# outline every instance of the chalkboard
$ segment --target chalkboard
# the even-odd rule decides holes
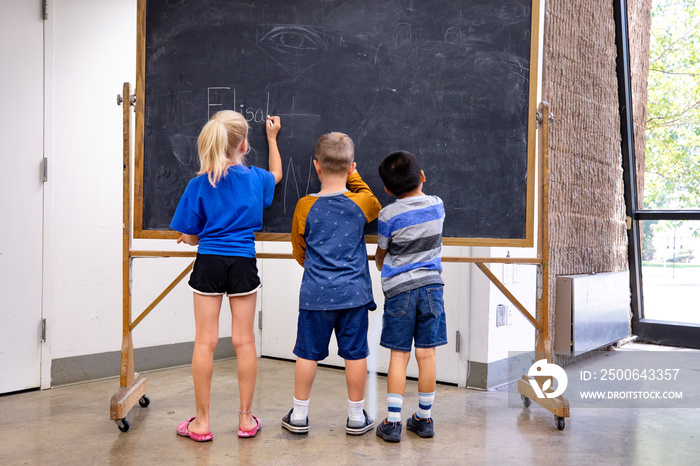
[[[277,187],[272,207],[265,211],[263,233],[289,234],[295,205],[299,198],[320,188],[312,162],[317,137],[329,131],[345,132],[354,140],[358,170],[384,205],[390,203],[377,172],[378,164],[387,153],[401,148],[417,155],[427,176],[424,192],[442,197],[447,211],[443,235],[454,244],[532,245],[536,61],[538,0],[475,0],[453,1],[425,0],[289,0],[285,1],[173,0],[140,0],[137,78],[137,139],[135,195],[135,237],[173,237],[168,227],[184,187],[199,169],[195,139],[211,114],[226,108],[241,112],[249,122],[252,151],[247,158],[249,164],[267,168],[267,148],[264,125],[266,115],[280,115],[282,126],[278,139],[285,176]],[[366,233],[376,235],[376,226],[370,226]]]

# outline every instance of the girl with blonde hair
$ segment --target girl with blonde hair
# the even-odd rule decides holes
[[[263,423],[251,413],[257,370],[257,359],[253,324],[258,289],[261,285],[256,266],[255,231],[262,229],[262,211],[272,203],[275,186],[282,178],[282,165],[276,138],[281,127],[279,116],[268,117],[265,123],[269,153],[269,170],[244,166],[245,156],[250,149],[248,139],[248,125],[242,114],[226,109],[215,114],[203,128],[198,139],[198,149],[201,168],[199,174],[189,182],[178,206],[170,226],[181,235],[176,242],[199,246],[189,284],[194,292],[194,312],[196,329],[192,365],[196,411],[196,416],[178,425],[177,433],[197,441],[209,441],[213,439],[209,424],[209,411],[214,352],[219,338],[219,314],[224,294],[228,296],[232,317],[232,340],[237,358],[240,406],[238,410],[238,436],[243,438],[255,436]]]

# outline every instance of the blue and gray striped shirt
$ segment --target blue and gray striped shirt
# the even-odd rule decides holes
[[[378,246],[388,251],[382,269],[382,288],[387,299],[409,290],[433,284],[444,284],[441,275],[442,233],[444,218],[444,205],[440,197],[429,195],[421,195],[397,200],[380,211],[378,219]]]

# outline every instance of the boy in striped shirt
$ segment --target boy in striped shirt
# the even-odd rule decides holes
[[[401,411],[406,383],[406,371],[413,343],[419,370],[418,384],[419,396],[419,408],[407,421],[407,429],[424,438],[432,437],[434,433],[431,409],[434,399],[436,383],[436,347],[447,343],[446,323],[443,300],[443,281],[441,277],[442,230],[444,219],[444,206],[440,197],[423,194],[422,188],[426,178],[415,156],[405,150],[390,153],[381,163],[378,171],[388,194],[396,196],[397,200],[380,211],[378,219],[378,244],[375,261],[381,275],[385,301],[380,345],[391,350],[387,382],[388,417],[377,426],[376,434],[388,442],[399,442],[401,438]]]

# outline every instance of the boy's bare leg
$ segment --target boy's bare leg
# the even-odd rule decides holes
[[[434,392],[436,387],[436,348],[432,347],[432,348],[415,348],[415,354],[419,369],[418,384],[418,392],[429,393]]]
[[[355,360],[345,360],[345,372],[348,395],[349,400],[355,402],[364,400],[365,389],[367,376],[367,365],[366,358]]]
[[[247,295],[229,297],[232,316],[232,342],[236,353],[238,377],[238,382],[240,405],[239,409],[244,413],[239,413],[239,427],[246,432],[254,429],[257,425],[250,412],[252,408],[257,372],[257,355],[255,345],[254,327],[255,309],[257,293]]]
[[[194,313],[196,330],[192,363],[192,372],[195,395],[196,413],[196,419],[191,422],[188,428],[191,433],[206,434],[210,432],[209,419],[209,412],[211,389],[211,383],[213,371],[213,356],[218,342],[219,334],[218,327],[222,296],[206,296],[194,293]]]
[[[410,352],[391,350],[390,360],[387,379],[387,392],[397,394],[403,396],[405,391],[406,381],[406,372],[407,366],[410,360]]]
[[[295,364],[294,398],[298,400],[309,400],[312,387],[315,378],[318,362],[301,358],[298,357]]]

